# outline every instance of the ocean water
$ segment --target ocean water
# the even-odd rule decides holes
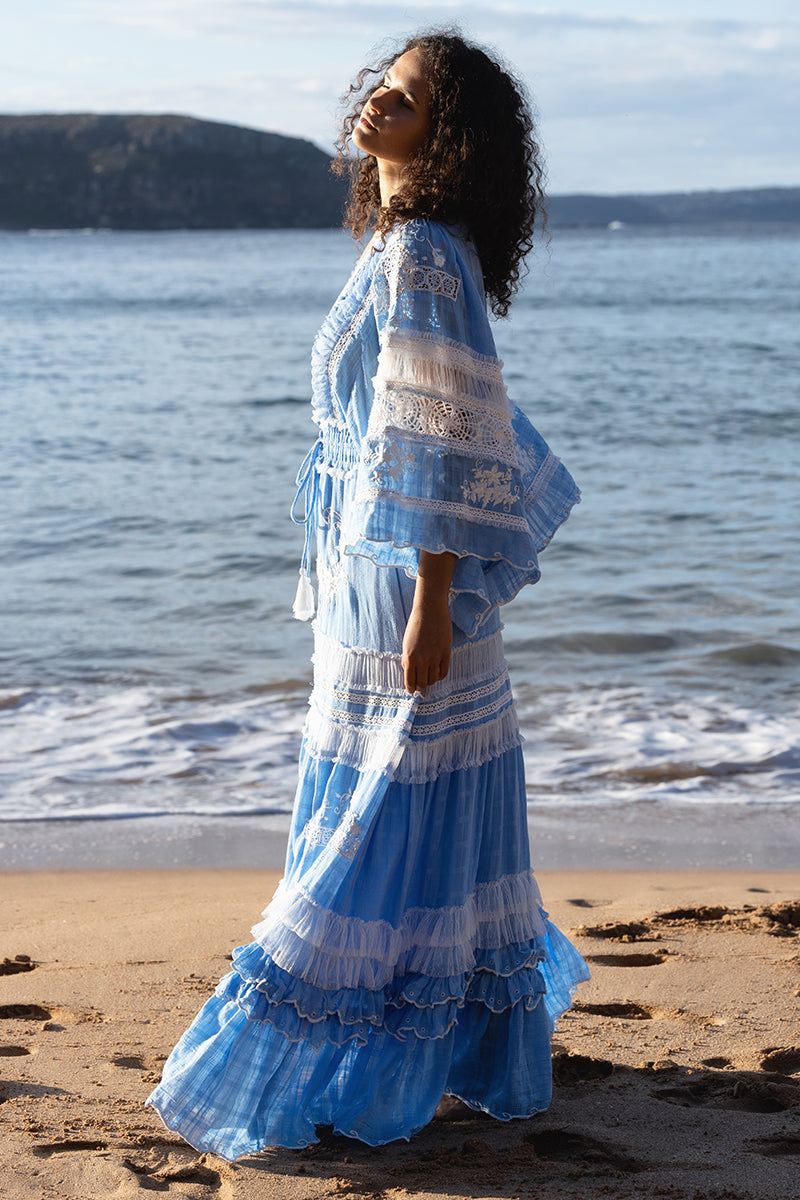
[[[315,435],[308,408],[309,345],[355,258],[350,238],[336,231],[96,234],[89,231],[0,235],[0,427],[2,431],[0,552],[0,821],[287,813],[292,803],[299,738],[309,693],[311,629],[290,616],[302,538],[288,518],[297,468]],[[524,732],[531,809],[650,804],[653,814],[682,806],[785,805],[800,802],[800,530],[798,526],[800,237],[796,231],[751,229],[559,231],[538,254],[510,319],[494,328],[510,391],[579,480],[584,499],[543,557],[543,579],[505,610],[507,652]]]

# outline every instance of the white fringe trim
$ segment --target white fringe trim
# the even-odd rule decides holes
[[[340,685],[372,692],[399,693],[406,696],[400,653],[375,651],[363,648],[346,646],[323,633],[315,623],[315,648],[312,660],[317,673],[335,686]],[[475,683],[492,674],[496,674],[506,666],[501,632],[497,631],[490,636],[458,646],[453,650],[447,678],[425,690],[425,701],[435,701],[446,696],[461,685]]]
[[[344,765],[363,772],[378,771],[394,775],[405,753],[407,741],[406,729],[385,731],[354,727],[350,725],[333,722],[315,706],[311,708],[306,722],[304,738],[309,751],[313,757]]]
[[[413,433],[422,437],[433,438],[453,452],[469,455],[490,455],[517,468],[518,463],[511,421],[511,405],[503,382],[501,362],[475,353],[466,345],[430,334],[411,334],[389,329],[378,359],[377,372],[373,380],[375,393],[366,436],[374,442],[384,438],[389,430]]]
[[[510,702],[505,711],[493,720],[471,728],[459,728],[436,738],[416,741],[413,736],[405,737],[367,730],[333,722],[318,709],[312,708],[306,723],[305,736],[306,747],[313,757],[343,765],[356,770],[376,770],[389,772],[393,781],[405,784],[424,784],[432,781],[442,774],[479,767],[520,746],[523,742],[515,707]]]
[[[422,698],[405,692],[401,655],[347,647],[315,630],[315,686],[304,731],[305,744],[311,756],[362,771],[377,770],[388,774],[400,783],[424,784],[447,772],[478,767],[521,745],[522,739],[510,689],[500,631],[475,643],[467,643],[453,651],[448,677],[427,689]],[[420,719],[415,739],[414,719],[441,715],[441,719],[426,724]],[[488,697],[488,704],[476,707],[477,701]]]
[[[545,935],[540,892],[532,871],[478,885],[463,906],[434,909],[418,908],[408,910],[399,929],[384,921],[365,921],[356,917],[344,917],[319,905],[299,889],[289,890],[282,882],[272,902],[263,913],[264,920],[253,927],[252,935],[278,966],[318,988],[366,987],[373,990],[383,987],[397,974],[416,973],[439,979],[474,969],[476,949],[498,949]]]
[[[441,394],[487,404],[510,416],[510,402],[503,382],[502,365],[499,360],[478,354],[465,344],[428,333],[411,333],[388,330],[385,341],[379,354],[376,380],[400,383],[426,391],[433,390]]]

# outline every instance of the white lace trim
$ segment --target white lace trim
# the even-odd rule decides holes
[[[454,301],[458,296],[460,288],[460,280],[442,269],[445,261],[444,256],[433,247],[435,266],[430,266],[413,259],[403,242],[395,242],[387,247],[382,256],[379,269],[385,276],[390,288],[394,292],[412,290],[426,290]]]
[[[322,632],[314,623],[315,645],[313,659],[316,673],[333,684],[373,692],[387,692],[407,696],[404,686],[404,675],[400,654],[346,646]],[[425,691],[426,702],[433,702],[452,693],[453,688],[461,684],[475,684],[490,675],[495,675],[506,666],[501,632],[499,630],[490,636],[458,646],[453,650],[448,676]]]
[[[475,354],[466,345],[431,335],[412,335],[390,330],[379,356],[377,373],[374,379],[375,394],[367,431],[367,442],[374,444],[386,439],[390,431],[412,434],[417,440],[431,440],[449,452],[476,457],[491,457],[514,467],[518,465],[508,398],[503,383],[501,365],[498,360]]]
[[[418,391],[408,386],[392,382],[382,382],[376,378],[375,393],[368,426],[367,441],[373,445],[397,432],[414,435],[416,440],[432,442],[446,452],[472,457],[488,457],[499,460],[513,467],[518,465],[512,430],[507,416],[493,407],[461,398],[454,398]]]
[[[324,826],[319,819],[321,812],[306,822],[302,832],[302,837],[311,845],[331,845],[341,857],[349,861],[354,860],[360,846],[363,835],[363,829],[360,823],[353,817],[348,823],[333,828]]]
[[[380,772],[392,776],[403,756],[405,739],[400,731],[385,727],[372,726],[368,728],[359,727],[348,714],[346,724],[333,723],[328,714],[313,706],[307,717],[304,732],[304,743],[313,757],[335,763],[340,763],[362,772]]]
[[[452,691],[440,699],[433,701],[423,700],[419,702],[416,710],[419,717],[426,717],[456,706],[461,707],[475,702],[504,688],[503,694],[495,708],[497,712],[506,701],[510,688],[507,671],[505,668],[480,687],[463,690]],[[383,698],[381,694],[363,687],[347,687],[331,681],[327,676],[318,673],[315,683],[316,687],[323,690],[334,702],[342,704],[367,704],[391,707],[396,705],[396,694],[390,694]],[[426,726],[426,730],[434,730],[434,725]],[[472,711],[464,716],[472,717]]]
[[[374,727],[366,729],[348,719],[346,724],[335,724],[317,707],[310,709],[304,732],[305,747],[314,758],[343,765],[357,771],[390,769],[392,781],[405,784],[426,784],[444,774],[483,766],[521,745],[523,741],[514,702],[508,698],[503,709],[493,716],[487,715],[481,724],[465,727],[464,717],[441,723],[441,728],[428,738],[429,729],[420,730],[420,740],[415,740],[413,726],[410,734],[399,746],[395,740],[379,741]],[[387,755],[393,753],[393,760],[387,768]]]
[[[531,871],[479,885],[463,905],[444,908],[417,908],[406,911],[399,929],[384,921],[368,921],[355,917],[345,917],[322,907],[301,890],[280,885],[273,901],[263,913],[264,920],[253,927],[253,936],[279,967],[320,988],[365,987],[374,990],[386,986],[396,974],[415,973],[441,978],[474,969],[477,949],[499,949],[545,935],[540,892]]]
[[[443,773],[478,766],[503,754],[522,743],[499,632],[477,642],[455,648],[447,678],[428,688],[422,698],[410,696],[405,689],[401,655],[345,647],[316,629],[314,658],[315,682],[304,732],[305,747],[316,758],[339,763],[359,771],[379,770],[402,782],[428,782]]]
[[[334,377],[340,360],[348,346],[355,336],[372,302],[372,296],[369,288],[348,325],[336,342],[328,359],[327,370],[331,399],[332,403],[337,403],[334,381]],[[345,415],[341,412],[341,416],[343,420]]]
[[[387,327],[378,360],[377,379],[395,381],[443,393],[491,403],[497,408],[510,414],[511,407],[503,380],[502,361],[497,358],[480,354],[463,343],[428,332],[409,332]]]
[[[429,739],[462,728],[465,737],[471,730],[466,727],[480,720],[483,727],[512,705],[511,689],[506,689],[497,697],[489,703],[478,708],[470,708],[467,712],[451,713],[442,720],[421,726],[419,730],[420,736]],[[453,695],[453,706],[459,706],[463,702],[460,692]]]
[[[386,487],[362,487],[357,490],[356,501],[370,501],[384,499],[390,499],[395,503],[408,508],[421,508],[431,512],[475,523],[516,530],[529,536],[530,531],[526,519],[521,515],[465,504],[421,497],[417,498]],[[357,535],[349,528],[344,531],[345,540],[348,544],[357,539]],[[536,567],[535,562],[531,558],[527,564],[516,564],[525,567]],[[502,559],[503,555],[499,551],[494,554],[494,559]]]
[[[419,704],[418,713],[423,716],[443,711],[454,704],[461,705],[472,703],[489,695],[501,687],[509,685],[507,668],[504,663],[502,669],[492,676],[490,680],[480,686],[452,693],[440,699],[429,699],[427,690],[424,698]]]

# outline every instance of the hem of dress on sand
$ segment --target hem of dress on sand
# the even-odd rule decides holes
[[[179,1135],[184,1142],[200,1153],[206,1154],[210,1153],[228,1162],[234,1162],[242,1158],[276,1147],[293,1150],[300,1150],[320,1143],[320,1138],[300,1140],[290,1146],[284,1143],[266,1144],[256,1150],[246,1151],[235,1158],[228,1158],[217,1151],[195,1143],[185,1136],[177,1123],[171,1124],[160,1107],[153,1104],[149,1100],[145,1102],[145,1108],[152,1108],[157,1114],[164,1128]],[[334,1135],[345,1137],[373,1147],[383,1146],[402,1141],[408,1142],[434,1121],[436,1117],[432,1117],[407,1133],[381,1140],[371,1140],[360,1134],[338,1128],[335,1122],[332,1126],[315,1126],[319,1129],[331,1127]],[[549,1109],[549,1104],[535,1108],[528,1112],[516,1114],[500,1114],[492,1111],[486,1106],[453,1091],[445,1091],[442,1098],[449,1097],[459,1100],[472,1110],[500,1121],[525,1120]]]

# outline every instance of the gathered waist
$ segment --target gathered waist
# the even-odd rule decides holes
[[[357,467],[360,452],[359,447],[353,440],[348,430],[336,426],[331,423],[327,423],[321,427],[319,439],[319,449],[316,461],[316,470],[322,474],[328,474],[342,478],[350,474]]]
[[[318,518],[317,510],[320,499],[319,476],[323,474],[346,480],[354,471],[359,461],[359,448],[345,429],[326,423],[321,427],[319,436],[302,463],[296,479],[297,489],[290,511],[291,521],[305,528],[304,543],[300,571],[300,581],[294,607],[295,616],[305,621],[313,615],[315,604],[312,588],[308,580],[311,558],[311,542]]]

